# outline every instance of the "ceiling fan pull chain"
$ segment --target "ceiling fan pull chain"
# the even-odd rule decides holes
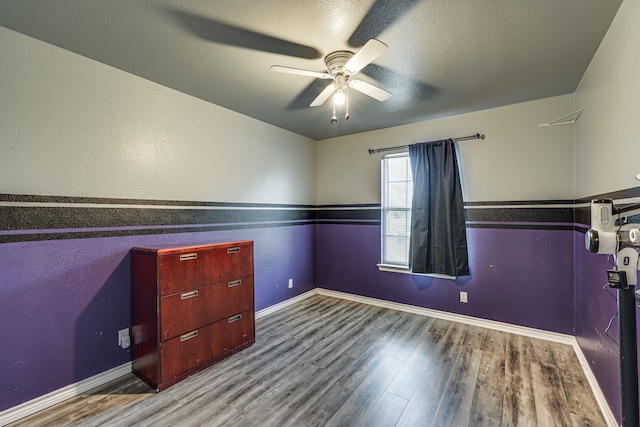
[[[333,102],[333,113],[331,118],[330,121],[331,124],[336,124],[338,120],[336,114],[336,110],[335,105],[336,107],[335,98],[334,100],[332,96]]]
[[[349,93],[348,88],[349,87],[345,88],[346,105],[346,109],[345,120],[349,120]]]

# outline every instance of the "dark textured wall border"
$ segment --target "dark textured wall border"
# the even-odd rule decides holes
[[[468,222],[484,222],[488,221],[508,223],[573,223],[574,221],[573,206],[563,207],[558,207],[554,205],[554,207],[518,207],[520,208],[498,206],[493,208],[479,208],[465,209]]]
[[[303,205],[205,202],[92,198],[1,194],[0,199],[0,243],[46,240],[179,233],[302,225],[316,222],[317,216],[315,206]]]
[[[523,201],[521,202],[474,202],[465,204],[465,210],[468,228],[531,229],[556,230],[560,229],[573,230],[574,218],[573,213],[574,209],[573,201]],[[380,205],[369,205],[335,205],[318,207],[318,224],[339,224],[347,222],[354,224],[367,225],[381,225]]]
[[[3,230],[60,229],[119,227],[126,227],[215,224],[270,222],[276,221],[283,222],[310,220],[315,220],[315,211],[311,209],[246,209],[240,208],[226,209],[206,208],[202,209],[184,208],[169,208],[137,207],[133,208],[111,207],[57,206],[53,207],[11,206],[0,206],[0,218]]]
[[[78,197],[0,194],[0,243],[46,240],[194,232],[317,224],[369,225],[381,226],[380,204],[301,205],[216,202]],[[577,200],[509,201],[474,202],[464,203],[468,228],[568,230],[584,232],[589,228],[590,218],[589,200],[596,198],[628,199],[640,195],[640,187]]]
[[[9,234],[0,234],[0,244],[5,243],[31,241],[58,240],[70,239],[93,238],[126,236],[158,234],[185,233],[244,229],[277,227],[301,225],[306,225],[310,222],[288,222],[283,224],[279,223],[242,224],[224,225],[211,225],[199,227],[185,226],[181,227],[151,228],[112,229],[104,230],[48,230],[45,232],[36,232]]]
[[[379,225],[381,219],[380,204],[369,204],[365,205],[325,205],[317,207],[317,223],[345,223],[369,225]]]

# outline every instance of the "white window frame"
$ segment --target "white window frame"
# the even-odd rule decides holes
[[[408,152],[402,152],[393,154],[385,155],[381,159],[381,262],[378,266],[379,270],[401,272],[409,273],[408,256],[411,219],[411,207],[413,186]],[[406,162],[405,176],[400,180],[389,181],[389,162],[401,160]],[[405,225],[404,230],[398,229],[394,232],[390,232],[387,214],[394,213],[398,213],[400,217],[404,214],[405,220]],[[391,259],[388,255],[393,249],[386,247],[402,240],[403,237],[406,242],[406,257],[402,260],[400,255],[396,250],[394,259]],[[394,187],[401,189],[404,194],[399,197],[393,197],[394,203],[390,202],[392,199],[390,193],[393,187],[393,183],[399,184]],[[397,236],[401,239],[392,239]],[[404,186],[400,183],[404,181]]]

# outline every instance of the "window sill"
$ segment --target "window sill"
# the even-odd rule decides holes
[[[404,267],[395,265],[387,264],[377,264],[377,266],[380,271],[393,272],[407,274],[411,274],[411,273],[408,268],[409,267]]]
[[[442,274],[437,274],[433,273],[429,274],[413,273],[410,271],[408,267],[404,267],[395,265],[385,264],[377,264],[379,271],[392,272],[397,273],[406,274],[436,278],[452,280],[456,279],[456,276],[450,276]]]

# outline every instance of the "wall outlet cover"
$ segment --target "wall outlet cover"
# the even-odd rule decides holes
[[[460,294],[460,302],[465,303],[469,302],[468,301],[467,292],[461,291]]]
[[[128,329],[123,329],[118,331],[118,345],[124,349],[128,348],[130,346],[130,342],[129,329],[127,328]]]

